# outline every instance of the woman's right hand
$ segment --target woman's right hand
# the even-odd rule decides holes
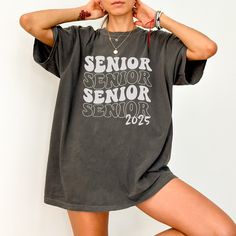
[[[86,16],[85,19],[85,20],[89,20],[96,19],[100,18],[106,15],[107,13],[105,10],[104,12],[100,5],[100,0],[91,0],[86,4],[84,5],[85,9],[89,14],[90,12],[90,16]]]

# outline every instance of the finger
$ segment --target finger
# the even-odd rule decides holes
[[[141,1],[140,0],[136,0],[135,4],[136,6],[140,6],[141,5]]]
[[[94,0],[95,3],[101,8],[102,8],[100,0]]]
[[[143,26],[142,22],[140,21],[135,21],[134,24],[139,26]]]

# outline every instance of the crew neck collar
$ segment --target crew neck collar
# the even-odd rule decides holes
[[[140,27],[136,26],[136,28],[132,30],[128,31],[118,31],[112,32],[114,31],[109,31],[109,34],[112,35],[117,35],[121,34],[125,35],[131,32],[133,33],[131,34],[138,32],[142,30]],[[108,32],[106,28],[104,27],[105,28],[101,28],[99,29],[102,34],[108,35]]]

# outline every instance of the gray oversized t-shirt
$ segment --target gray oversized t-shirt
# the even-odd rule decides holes
[[[52,127],[47,168],[44,198],[45,203],[71,210],[96,211],[106,211],[122,209],[135,205],[150,197],[160,190],[167,182],[177,176],[169,169],[168,164],[171,155],[172,135],[172,85],[195,85],[202,76],[206,60],[192,61],[186,61],[186,46],[175,35],[164,30],[152,30],[150,37],[150,47],[148,47],[148,31],[138,26],[119,49],[119,54],[113,54],[113,48],[109,41],[105,28],[95,30],[92,26],[78,26],[74,25],[63,28],[58,25],[52,28],[55,41],[52,48],[35,38],[33,50],[34,60],[45,69],[60,79]],[[111,32],[111,36],[120,35],[120,32]],[[123,40],[128,33],[127,32],[119,38]]]

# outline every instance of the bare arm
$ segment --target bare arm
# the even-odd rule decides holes
[[[91,16],[86,16],[85,20],[96,19],[104,16],[105,14],[100,6],[99,0],[90,0],[87,4],[75,8],[59,9],[50,9],[42,10],[26,13],[20,16],[19,22],[22,27],[29,33],[44,43],[52,47],[54,42],[52,28],[57,25],[62,23],[74,21],[78,21],[78,17],[82,10],[87,11]]]
[[[160,22],[161,26],[171,32],[175,35],[184,43],[187,48],[186,55],[187,59],[192,60],[200,60],[207,59],[212,56],[217,52],[217,44],[212,40],[204,34],[195,29],[185,25],[171,18],[163,13],[160,18]],[[136,24],[146,28],[150,26],[148,22],[155,19],[156,11],[140,0],[136,0],[136,9],[134,14],[132,15],[139,20]],[[155,22],[153,22],[152,26],[155,27]]]
[[[215,42],[205,35],[197,30],[183,24],[174,20],[163,13],[160,18],[161,26],[173,33],[185,44],[187,48],[186,57],[190,60],[194,60],[207,59],[212,56],[217,52],[217,45]]]
[[[41,10],[33,12],[31,12],[21,15],[20,19],[19,20],[20,25],[29,33],[44,43],[52,47],[54,42],[53,37],[53,33],[51,28],[56,25],[59,24],[72,21],[76,21],[82,9],[86,9],[84,8],[86,7],[83,6],[75,8],[59,9],[53,9]]]

